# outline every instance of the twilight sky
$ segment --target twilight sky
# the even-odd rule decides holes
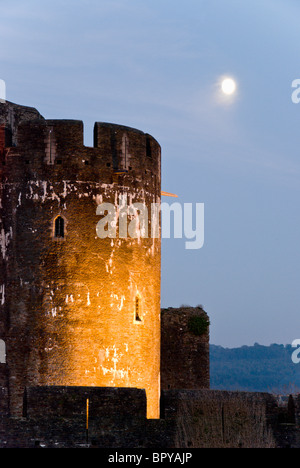
[[[200,250],[185,250],[185,239],[164,239],[162,257],[162,307],[203,304],[211,320],[211,343],[229,347],[254,344],[289,343],[300,337],[300,105],[292,102],[292,81],[300,78],[300,6],[297,0],[95,0],[0,0],[0,78],[6,81],[8,100],[37,108],[45,118],[83,119],[85,127],[85,143],[91,146],[94,121],[105,121],[135,127],[154,136],[162,146],[162,190],[178,194],[180,203],[205,203],[205,243]],[[228,74],[236,79],[238,91],[233,99],[223,99],[219,91],[220,79]]]

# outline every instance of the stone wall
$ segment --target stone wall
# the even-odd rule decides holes
[[[209,388],[209,320],[205,311],[200,307],[195,307],[183,306],[180,308],[170,308],[161,310],[161,385],[163,390],[174,389],[194,389]]]
[[[137,444],[144,444],[146,417],[146,395],[144,390],[119,388],[55,387],[35,387],[25,389],[23,418],[0,418],[0,447],[33,447],[39,444],[54,448],[59,447],[79,447],[88,444],[101,447],[120,447],[124,446],[133,447]],[[89,401],[87,417],[87,399]]]
[[[81,447],[137,449],[142,448],[161,450],[179,448],[183,449],[210,448],[300,448],[300,428],[298,418],[292,423],[287,406],[279,406],[275,396],[261,393],[231,392],[204,390],[177,390],[163,391],[161,401],[161,420],[146,419],[146,392],[140,389],[127,388],[50,387],[36,387],[25,389],[23,417],[7,418],[0,414],[0,448],[11,447],[32,447],[63,448]],[[299,413],[299,397],[293,397],[295,412]],[[87,428],[87,398],[89,402],[88,433]]]

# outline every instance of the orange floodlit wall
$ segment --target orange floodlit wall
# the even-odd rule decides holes
[[[119,214],[120,200],[126,199],[128,204],[141,203],[151,212],[151,204],[160,204],[161,182],[160,170],[161,150],[155,139],[139,130],[113,124],[95,123],[93,148],[83,146],[83,125],[81,121],[45,120],[35,110],[7,103],[0,105],[0,122],[12,132],[12,145],[0,167],[0,221],[1,272],[0,283],[0,339],[5,342],[11,413],[20,414],[24,389],[28,386],[96,386],[145,388],[147,397],[147,418],[159,418],[160,378],[160,269],[161,247],[160,237],[151,237],[151,217],[149,216],[149,237],[143,237],[138,229],[136,237],[118,237],[118,227],[115,238],[98,238],[96,227],[101,218],[96,209],[103,203],[111,203]],[[128,222],[133,219],[129,213]]]

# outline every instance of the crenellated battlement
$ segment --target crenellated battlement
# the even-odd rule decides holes
[[[103,180],[108,183],[117,182],[121,184],[120,180],[133,179],[141,182],[148,178],[152,179],[154,174],[160,174],[160,162],[161,152],[160,145],[152,136],[137,129],[122,125],[103,122],[96,122],[94,126],[94,147],[84,146],[84,126],[81,120],[46,120],[35,109],[9,104],[0,104],[0,170],[5,176],[14,178],[14,173],[20,178],[20,171],[24,171],[32,178],[33,173],[40,178],[44,175],[52,176],[54,171],[61,175],[74,173],[75,178],[92,179],[99,178],[99,170]]]

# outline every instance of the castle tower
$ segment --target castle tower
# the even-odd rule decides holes
[[[116,237],[99,238],[96,228],[103,216],[96,209],[104,203],[111,203],[119,216],[121,204],[141,203],[151,213],[151,204],[160,204],[160,146],[153,137],[138,130],[113,124],[96,123],[94,129],[94,148],[83,146],[83,125],[81,121],[59,120],[45,120],[36,110],[7,102],[0,105],[0,249],[0,341],[5,347],[5,372],[8,376],[10,412],[17,415],[21,412],[23,394],[25,386],[88,386],[133,387],[146,389],[148,418],[159,418],[160,369],[160,236],[151,237],[151,215],[148,220],[149,234],[144,238],[140,225],[136,224],[136,236],[120,237],[118,226]],[[129,210],[128,223],[134,218],[134,212]]]

